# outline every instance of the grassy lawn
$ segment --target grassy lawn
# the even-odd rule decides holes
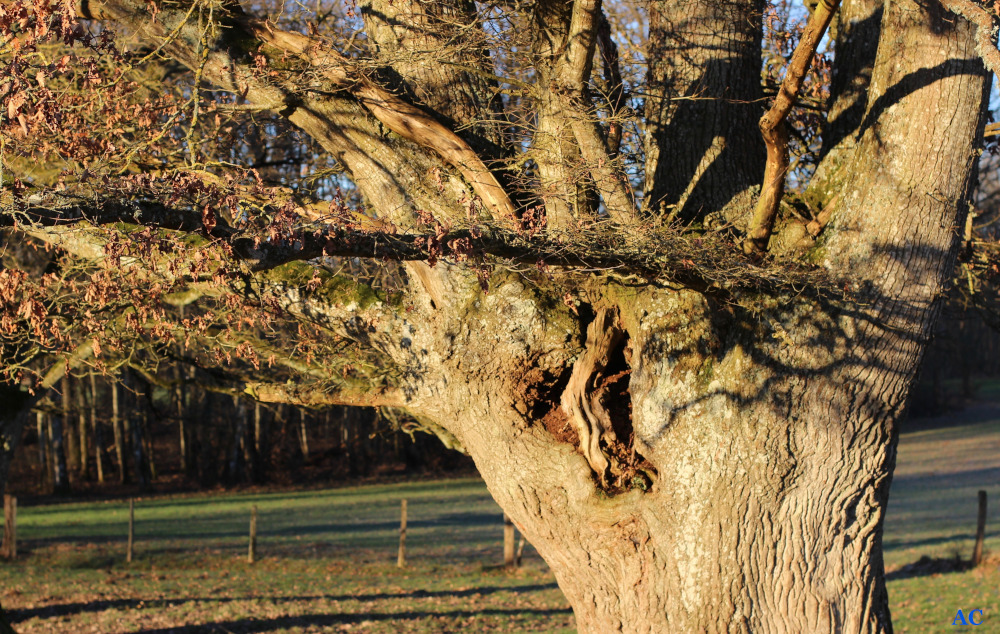
[[[136,561],[126,565],[124,555],[128,508],[120,501],[24,507],[19,518],[22,555],[16,563],[0,563],[0,600],[12,614],[18,632],[166,633],[171,632],[573,632],[573,617],[549,570],[529,546],[522,569],[512,574],[490,567],[501,559],[501,513],[477,478],[283,493],[155,497],[136,503]],[[936,558],[969,557],[974,536],[977,489],[989,491],[988,549],[1000,554],[1000,406],[976,406],[934,421],[916,421],[903,430],[884,543],[888,569],[897,571],[888,585],[897,632],[951,631],[956,609],[983,609],[985,624],[975,631],[1000,632],[1000,570],[995,562],[976,571],[907,573],[899,569],[925,555]],[[400,499],[408,499],[408,567],[394,566]],[[250,505],[259,507],[259,562],[251,566],[244,561]]]
[[[964,410],[933,419],[909,421],[903,428],[886,521],[884,545],[887,570],[896,570],[925,556],[939,559],[970,558],[974,542],[977,512],[977,490],[987,490],[988,508],[986,550],[994,555],[989,564],[974,571],[925,573],[914,576],[890,575],[889,596],[897,633],[954,632],[952,624],[958,610],[984,609],[984,625],[974,631],[1000,632],[1000,536],[1000,403],[970,405]]]
[[[19,518],[19,531],[31,551],[14,564],[0,564],[0,599],[15,621],[18,633],[47,632],[319,632],[342,631],[385,632],[572,631],[572,614],[546,566],[529,547],[521,570],[509,573],[490,567],[501,559],[502,514],[477,478],[259,495],[195,496],[141,500],[136,505],[136,557],[132,565],[124,562],[128,509],[122,502],[71,504],[24,508]],[[408,566],[401,570],[395,565],[400,499],[408,499]],[[245,563],[250,506],[258,506],[258,563]]]

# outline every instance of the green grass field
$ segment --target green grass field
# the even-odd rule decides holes
[[[1000,632],[1000,459],[1000,403],[981,403],[938,418],[910,421],[903,427],[885,527],[884,546],[887,570],[896,570],[925,556],[936,559],[970,558],[974,544],[979,490],[987,490],[988,506],[986,552],[992,555],[989,564],[973,571],[955,572],[924,572],[915,576],[890,575],[889,590],[896,631],[915,634],[929,632],[955,632],[952,623],[958,610],[984,609],[985,623],[974,631]]]
[[[573,617],[544,562],[528,547],[523,568],[513,574],[491,567],[501,559],[501,513],[477,478],[309,491],[232,495],[199,495],[139,500],[136,512],[136,560],[128,565],[124,559],[128,506],[120,501],[23,507],[18,519],[22,555],[15,563],[0,563],[0,600],[10,612],[19,634],[39,632],[140,632],[147,634],[174,632],[573,632]],[[937,558],[969,557],[974,536],[977,489],[987,489],[991,502],[987,548],[1000,554],[1000,406],[976,406],[938,421],[915,421],[902,435],[885,536],[886,563],[894,571],[925,556]],[[951,632],[956,609],[983,609],[986,623],[975,631],[1000,632],[1000,571],[996,559],[978,571],[895,573],[888,586],[897,632]],[[399,500],[409,500],[408,567],[395,567]],[[259,507],[259,561],[251,566],[244,561],[251,504]]]

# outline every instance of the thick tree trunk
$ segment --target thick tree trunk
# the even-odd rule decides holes
[[[760,76],[763,3],[758,0],[658,0],[651,4],[648,83],[650,96],[646,100],[647,131],[645,204],[647,213],[662,212],[687,222],[731,206],[729,220],[745,222],[754,187],[760,185],[765,160],[764,145],[757,123],[764,111]]]
[[[516,371],[477,385],[457,387],[450,402],[462,405],[451,414],[466,421],[460,436],[497,500],[550,565],[574,608],[580,632],[876,632],[890,629],[881,558],[881,528],[894,454],[894,424],[913,370],[879,369],[880,360],[910,358],[905,367],[914,369],[921,344],[883,332],[897,347],[887,355],[856,345],[868,339],[852,314],[837,307],[805,302],[769,312],[764,322],[748,311],[726,320],[713,319],[718,307],[693,291],[636,294],[620,304],[631,364],[628,393],[604,405],[633,424],[635,450],[651,478],[636,475],[613,489],[600,484],[589,463],[570,443],[553,442],[569,428],[569,419],[556,408],[542,420],[520,413],[516,396],[498,398],[514,381]],[[611,455],[617,447],[601,445]]]

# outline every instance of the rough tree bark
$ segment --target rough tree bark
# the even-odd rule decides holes
[[[756,125],[764,110],[760,77],[763,4],[757,0],[689,0],[675,2],[657,1],[650,6],[650,64],[647,84],[651,96],[646,100],[647,136],[647,172],[646,189],[647,211],[659,211],[688,222],[712,212],[723,212],[729,221],[746,223],[746,206],[752,204],[753,188],[762,184],[765,146]]]
[[[666,284],[610,273],[570,276],[495,271],[485,294],[472,270],[452,264],[412,265],[402,300],[316,293],[290,283],[283,286],[283,309],[378,354],[379,363],[395,370],[389,382],[364,390],[330,378],[314,402],[400,406],[473,457],[494,498],[548,562],[573,607],[580,632],[889,632],[891,627],[881,555],[881,534],[899,420],[952,264],[981,142],[990,80],[976,54],[971,25],[936,5],[903,0],[882,6],[851,1],[838,29],[835,98],[815,204],[826,214],[817,246],[808,254],[845,293],[732,292],[713,284]],[[140,0],[82,3],[80,14],[116,24],[248,103],[281,113],[342,165],[373,212],[404,230],[415,229],[421,214],[460,225],[474,197],[495,202],[481,211],[494,225],[517,224],[503,209],[526,213],[523,192],[515,192],[490,161],[520,148],[497,146],[492,81],[467,71],[471,63],[492,74],[491,59],[476,50],[455,65],[433,64],[424,47],[452,45],[481,27],[473,2],[359,2],[372,45],[363,67],[303,34],[284,32],[231,6],[223,37],[180,24],[186,11],[161,2],[155,23]],[[717,211],[738,228],[745,223],[764,169],[763,144],[758,135],[762,2],[650,2],[650,67],[646,83],[646,205],[639,217],[696,222]],[[527,155],[535,164],[533,197],[560,231],[591,220],[604,223],[624,241],[637,239],[628,176],[601,122],[586,120],[600,1],[512,3],[516,25],[531,29],[530,50],[538,83],[527,90],[537,122]],[[246,385],[261,400],[294,400],[298,386]],[[64,241],[59,246],[87,258],[87,247]],[[57,243],[57,231],[32,233]],[[277,79],[253,69],[271,66]]]

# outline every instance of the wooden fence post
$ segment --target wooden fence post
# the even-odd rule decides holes
[[[251,511],[249,543],[247,560],[249,564],[254,564],[256,559],[257,533],[257,505],[252,505]]]
[[[978,511],[976,541],[971,563],[972,567],[977,567],[982,563],[983,551],[983,544],[985,536],[985,528],[987,516],[987,492],[981,489],[978,493]]]
[[[505,512],[503,516],[504,524],[504,566],[508,568],[515,568],[515,528],[513,522]]]
[[[13,560],[17,558],[16,527],[17,498],[8,494],[4,494],[4,523],[3,546],[3,553],[6,558]]]
[[[401,515],[399,537],[399,544],[397,560],[397,566],[401,568],[405,567],[406,562],[405,555],[405,548],[407,524],[407,500],[403,499],[401,502]]]
[[[126,561],[130,564],[133,560],[134,540],[134,498],[129,498],[129,513],[128,536]]]

